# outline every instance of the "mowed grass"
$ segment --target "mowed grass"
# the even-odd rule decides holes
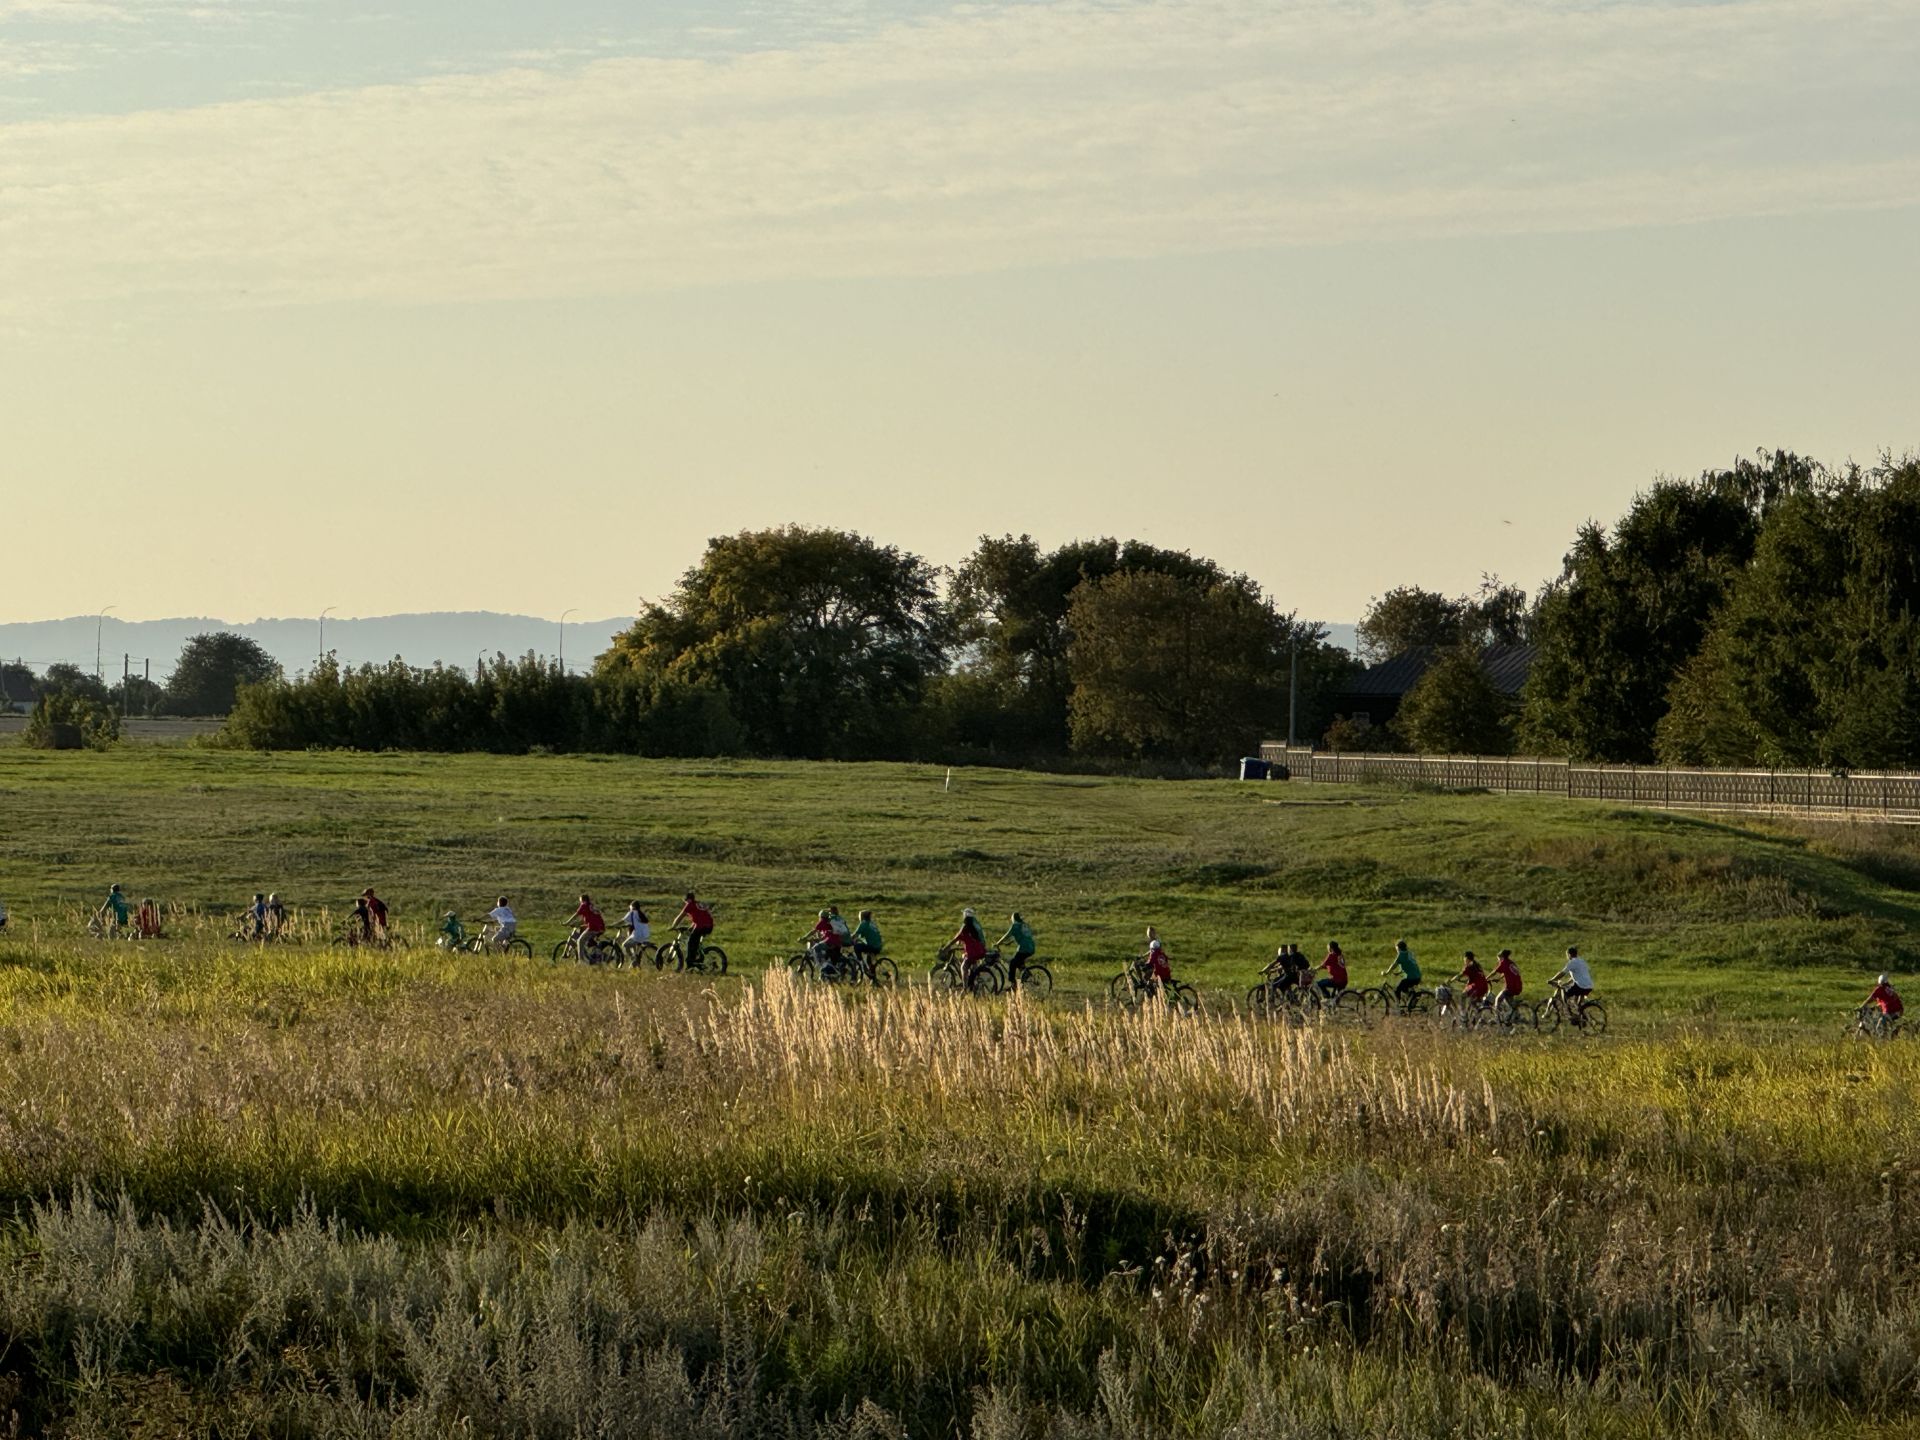
[[[0,951],[0,1412],[26,1434],[950,1437],[1904,1435],[1920,1432],[1920,1045],[1848,1043],[1840,1023],[1875,967],[1912,964],[1916,851],[1902,832],[1775,828],[1501,797],[1048,777],[894,766],[712,765],[548,757],[255,756],[188,750],[0,756],[0,890],[16,920]],[[1302,1030],[1255,1022],[1231,1004],[1278,940],[1338,938],[1377,969],[1401,933],[1427,958],[1512,944],[1537,983],[1570,940],[1593,954],[1617,1024],[1599,1040],[1459,1034],[1421,1023]],[[223,921],[257,888],[332,907],[375,882],[409,925],[507,893],[546,941],[580,889],[666,911],[689,884],[716,898],[738,972],[721,982],[464,956],[231,944]],[[757,973],[825,901],[876,908],[903,962],[929,953],[964,905],[1029,914],[1066,982],[1057,1003],[835,992]],[[1088,1004],[1153,922],[1209,999],[1196,1019]],[[109,946],[76,933],[110,880],[185,907],[168,942]]]
[[[1710,1004],[1721,1016],[1828,1025],[1877,969],[1912,969],[1920,955],[1920,842],[1900,831],[1838,828],[1825,832],[1517,797],[1436,795],[1383,788],[1135,781],[980,770],[901,766],[662,762],[600,757],[269,755],[149,747],[104,755],[0,755],[0,896],[15,909],[16,928],[47,938],[70,933],[111,883],[199,913],[213,930],[260,888],[333,923],[353,894],[373,883],[418,937],[449,907],[475,919],[507,892],[542,952],[584,890],[612,917],[637,897],[662,924],[692,887],[719,905],[720,941],[744,974],[789,951],[821,905],[874,909],[904,972],[919,973],[971,904],[996,936],[1013,908],[1027,914],[1068,993],[1095,994],[1157,925],[1182,975],[1218,997],[1241,994],[1280,941],[1296,941],[1315,958],[1337,937],[1362,977],[1380,970],[1403,935],[1433,972],[1455,970],[1461,951],[1513,948],[1530,980],[1543,981],[1569,943],[1580,943],[1623,1018],[1682,1017]]]

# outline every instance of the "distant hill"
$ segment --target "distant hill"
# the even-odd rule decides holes
[[[415,667],[440,663],[471,666],[479,656],[557,655],[562,635],[558,622],[537,617],[486,612],[438,612],[361,618],[327,617],[324,644],[344,664],[383,663],[398,656]],[[126,622],[109,615],[99,625],[101,668],[110,678],[119,676],[125,655],[137,674],[150,659],[153,679],[161,682],[170,673],[185,642],[195,635],[223,629],[254,638],[291,674],[310,668],[319,653],[320,628],[313,618],[266,618],[240,623],[198,617]],[[0,661],[22,660],[37,672],[63,660],[91,672],[95,666],[96,618],[85,616],[34,622],[0,623]],[[569,670],[584,669],[609,646],[614,635],[632,624],[631,616],[608,619],[569,620],[565,628],[565,657]]]

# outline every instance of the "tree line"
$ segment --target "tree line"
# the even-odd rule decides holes
[[[644,608],[587,675],[571,676],[531,656],[465,668],[319,666],[312,675],[242,687],[225,732],[234,743],[261,749],[330,747],[521,751],[536,747],[679,756],[744,755],[842,759],[911,758],[1020,764],[1085,761],[1208,766],[1257,746],[1297,703],[1303,734],[1318,734],[1355,662],[1319,625],[1281,611],[1256,583],[1207,559],[1138,542],[1099,538],[1044,550],[1028,536],[988,537],[951,573],[915,554],[851,532],[791,526],[715,538],[669,596]]]
[[[141,676],[128,676],[111,685],[71,663],[54,663],[39,675],[22,663],[0,663],[0,701],[10,706],[31,704],[31,715],[25,737],[27,744],[44,747],[104,746],[118,739],[123,716],[220,716],[232,712],[240,688],[276,680],[282,672],[277,662],[255,641],[233,632],[215,632],[192,637],[186,642],[168,680],[162,685]]]
[[[1363,653],[1378,659],[1423,644],[1438,655],[1384,732],[1337,720],[1325,738],[1337,748],[1398,748],[1478,754],[1525,752],[1593,762],[1846,770],[1920,767],[1920,460],[1911,457],[1832,469],[1788,452],[1775,452],[1691,479],[1663,479],[1642,492],[1611,529],[1592,522],[1580,529],[1560,573],[1534,596],[1491,580],[1474,596],[1447,597],[1407,586],[1376,599],[1359,627]],[[1530,643],[1536,654],[1523,692],[1507,697],[1490,684],[1479,656],[1490,643]]]

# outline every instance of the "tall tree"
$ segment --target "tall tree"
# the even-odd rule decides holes
[[[1716,614],[1752,555],[1765,512],[1812,483],[1814,467],[1795,456],[1782,453],[1689,482],[1661,481],[1642,494],[1610,534],[1592,523],[1582,530],[1559,578],[1542,599],[1535,620],[1536,657],[1524,697],[1523,732],[1528,747],[1581,759],[1644,762],[1653,760],[1656,728],[1667,710],[1669,689],[1700,647]]]
[[[1515,702],[1495,686],[1482,663],[1477,646],[1455,645],[1443,651],[1403,700],[1391,724],[1410,749],[1425,753],[1501,755],[1512,753]]]
[[[1070,607],[1072,691],[1070,709],[1073,745],[1080,751],[1215,761],[1244,751],[1285,728],[1290,656],[1297,644],[1306,717],[1301,733],[1313,734],[1330,694],[1352,666],[1348,656],[1325,643],[1325,629],[1278,613],[1253,582],[1237,574],[1208,582],[1142,570],[1117,572],[1077,587]]]
[[[1064,749],[1068,742],[1068,708],[1072,685],[1069,658],[1072,635],[1068,614],[1075,591],[1084,583],[1120,573],[1156,573],[1209,584],[1225,577],[1215,562],[1133,540],[1099,539],[1074,541],[1044,553],[1029,535],[985,537],[955,573],[950,599],[964,671],[1001,689],[1005,695],[1003,714],[1009,743],[1047,750]]]
[[[749,745],[759,753],[809,757],[831,757],[887,753],[898,746],[903,719],[943,664],[944,615],[936,593],[936,571],[919,557],[848,532],[793,526],[716,538],[666,602],[649,606],[598,662],[602,675],[627,671],[683,685],[712,687],[722,692]]]
[[[1356,628],[1361,656],[1369,663],[1379,663],[1416,648],[1442,648],[1460,645],[1476,647],[1521,644],[1527,640],[1531,618],[1527,594],[1521,588],[1503,583],[1496,575],[1483,575],[1479,588],[1470,594],[1451,597],[1415,586],[1401,586],[1373,599]]]
[[[186,642],[166,686],[166,708],[175,715],[225,715],[232,711],[240,685],[265,683],[280,676],[280,666],[256,641],[236,633],[223,631],[194,636]]]

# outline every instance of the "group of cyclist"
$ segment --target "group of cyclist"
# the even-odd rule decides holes
[[[974,908],[965,908],[958,928],[938,953],[943,961],[957,957],[965,982],[992,961],[1003,960],[1014,977],[1034,962],[1038,947],[1034,931],[1019,911],[1012,912],[1006,933],[990,944]],[[861,909],[852,925],[831,905],[821,910],[802,942],[817,968],[843,968],[849,954],[856,965],[868,965],[882,953],[885,943],[871,909]],[[1336,1001],[1351,988],[1347,958],[1338,941],[1329,941],[1325,957],[1314,966],[1295,943],[1283,943],[1262,973],[1278,997],[1314,990],[1321,999]],[[1501,949],[1490,972],[1470,949],[1446,984],[1460,984],[1459,1001],[1468,1010],[1517,1011],[1525,984],[1511,949]],[[160,906],[151,897],[137,904],[115,883],[90,919],[90,927],[108,937],[163,938]],[[242,939],[273,940],[284,934],[290,914],[276,893],[256,892],[242,917]],[[380,943],[389,936],[390,911],[371,885],[354,898],[347,933],[363,943]],[[671,924],[685,933],[689,965],[697,966],[701,946],[714,932],[713,910],[689,889]],[[1590,966],[1576,945],[1567,947],[1562,968],[1547,981],[1577,1008],[1596,991]],[[1403,1002],[1418,992],[1426,974],[1406,940],[1401,939],[1381,979],[1393,982],[1393,994]],[[504,950],[517,938],[518,918],[507,896],[501,895],[486,916],[485,943]],[[640,900],[633,900],[620,920],[620,949],[638,953],[651,945],[651,921]],[[1156,987],[1172,984],[1171,960],[1162,937],[1149,925],[1146,951],[1138,958],[1143,973]],[[1862,1008],[1896,1027],[1904,1015],[1904,1001],[1883,972]],[[575,932],[601,943],[609,926],[590,894],[583,893],[567,921]],[[440,944],[465,949],[469,938],[457,912],[443,915],[438,936]],[[0,902],[0,932],[8,925],[8,909]]]
[[[1282,944],[1263,972],[1273,992],[1283,998],[1311,989],[1323,1000],[1336,1001],[1351,988],[1347,957],[1338,941],[1330,941],[1324,960],[1313,966],[1295,943]],[[1516,1010],[1524,990],[1523,977],[1510,949],[1501,949],[1490,973],[1472,950],[1465,951],[1460,969],[1448,978],[1447,985],[1461,984],[1460,999],[1468,1009],[1488,1008],[1496,1013]],[[1395,1001],[1404,1004],[1419,991],[1426,975],[1406,939],[1396,940],[1393,957],[1379,979],[1392,983]],[[1548,982],[1577,1007],[1595,992],[1592,970],[1575,945],[1567,948],[1563,966]],[[1497,996],[1492,993],[1495,980],[1501,987]]]

